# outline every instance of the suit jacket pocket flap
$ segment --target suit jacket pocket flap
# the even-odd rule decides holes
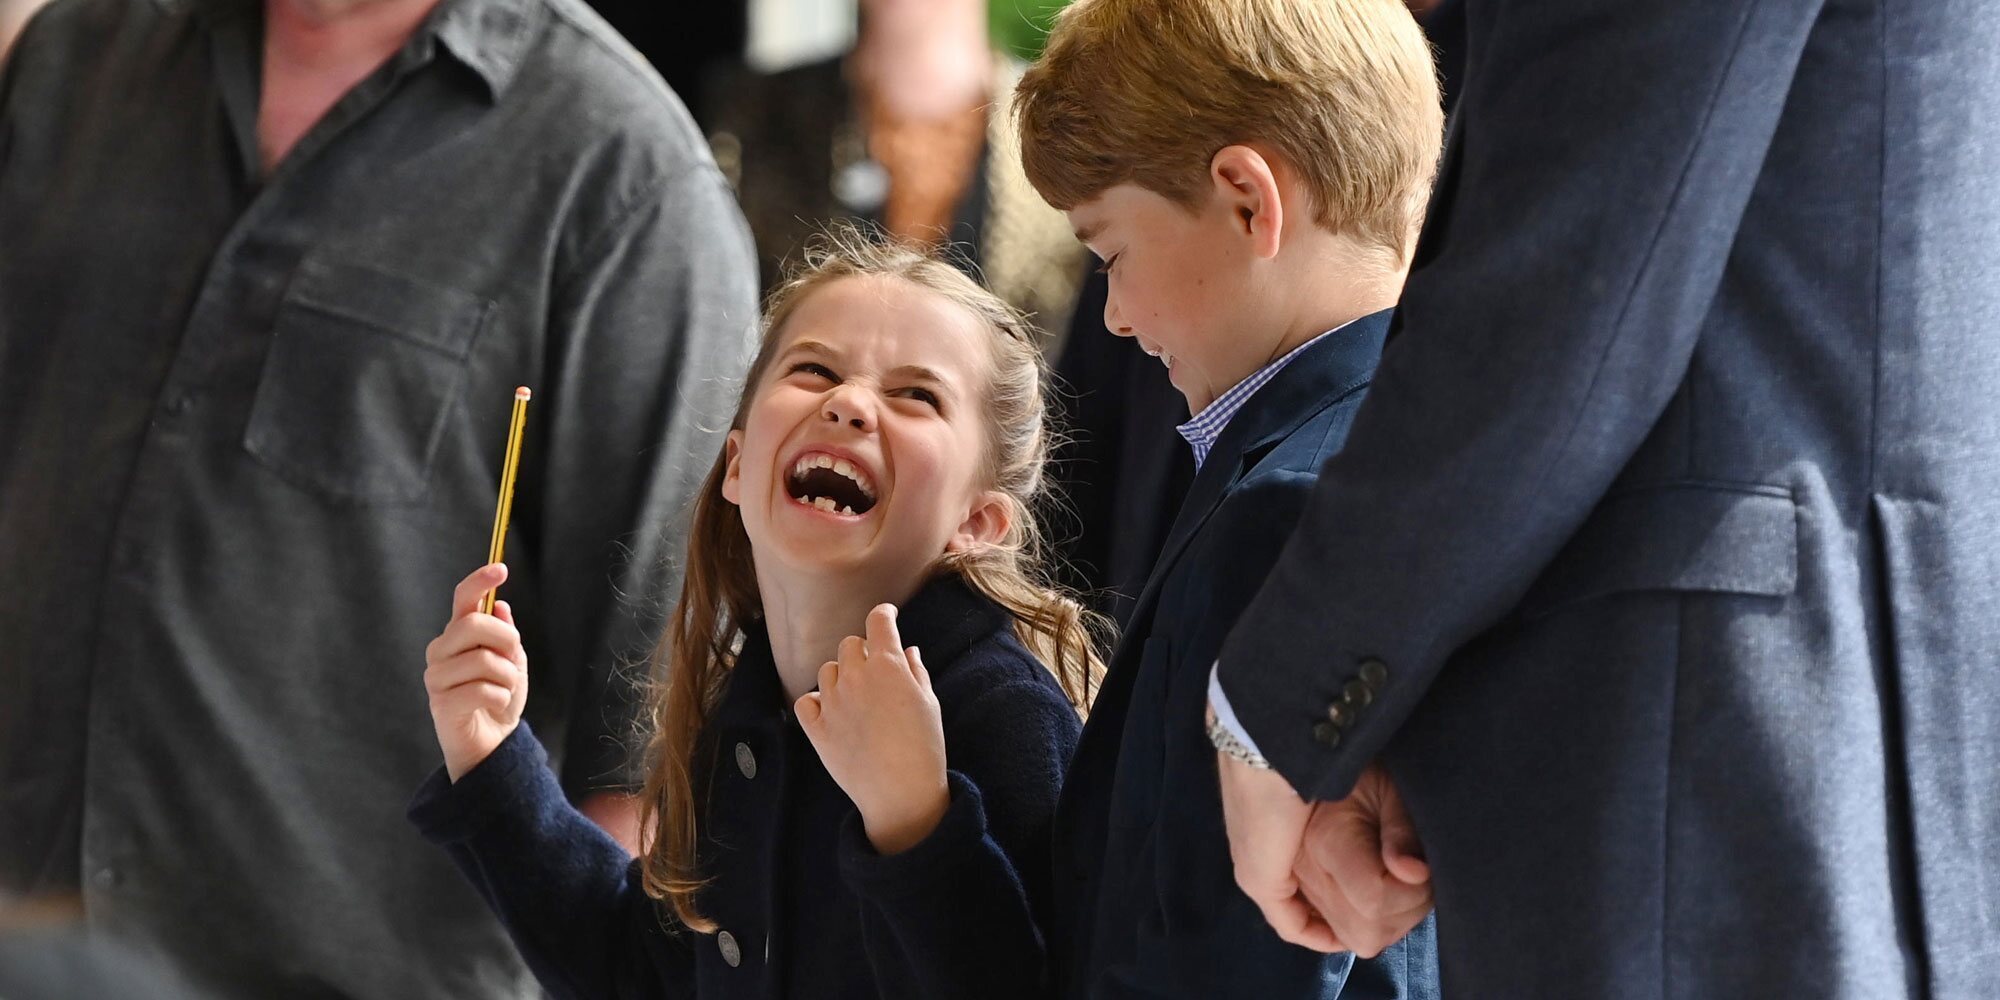
[[[1544,614],[1570,604],[1615,593],[1638,591],[1678,591],[1780,596],[1792,593],[1797,578],[1797,514],[1791,490],[1778,486],[1700,482],[1682,482],[1615,493],[1604,500],[1530,588],[1519,609],[1524,618]]]

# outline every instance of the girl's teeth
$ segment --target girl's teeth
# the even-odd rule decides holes
[[[851,479],[857,479],[855,470],[851,463],[844,460],[836,460],[832,466],[833,470],[838,474]]]
[[[834,503],[829,497],[819,497],[814,500],[813,505],[818,509],[827,512],[835,512],[836,508]]]
[[[851,507],[847,506],[843,506],[839,512],[844,515],[851,516],[855,513]]]

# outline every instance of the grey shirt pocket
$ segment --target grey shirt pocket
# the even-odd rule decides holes
[[[280,476],[327,499],[347,503],[409,503],[422,499],[427,489],[430,469],[472,350],[493,309],[490,301],[362,264],[310,256],[299,265],[276,314],[272,338],[243,435],[244,450]]]

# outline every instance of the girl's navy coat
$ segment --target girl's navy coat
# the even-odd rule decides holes
[[[902,639],[922,650],[942,710],[952,800],[947,816],[928,839],[902,854],[880,857],[867,843],[854,807],[831,779],[789,710],[763,628],[752,628],[700,745],[697,797],[703,804],[699,858],[710,884],[700,897],[699,910],[719,925],[717,934],[692,933],[642,892],[638,864],[566,801],[526,724],[455,785],[439,770],[420,790],[409,814],[427,838],[445,847],[494,909],[546,989],[563,998],[1022,998],[1045,990],[1046,965],[1039,916],[1046,902],[1050,825],[1062,771],[1079,734],[1080,722],[1050,673],[1015,639],[1008,613],[949,575],[930,582],[898,615]]]

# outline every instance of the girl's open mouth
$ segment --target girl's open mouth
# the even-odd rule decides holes
[[[825,512],[853,516],[866,515],[877,503],[876,490],[866,471],[846,460],[823,453],[810,452],[799,457],[786,477],[787,492],[796,502]]]

